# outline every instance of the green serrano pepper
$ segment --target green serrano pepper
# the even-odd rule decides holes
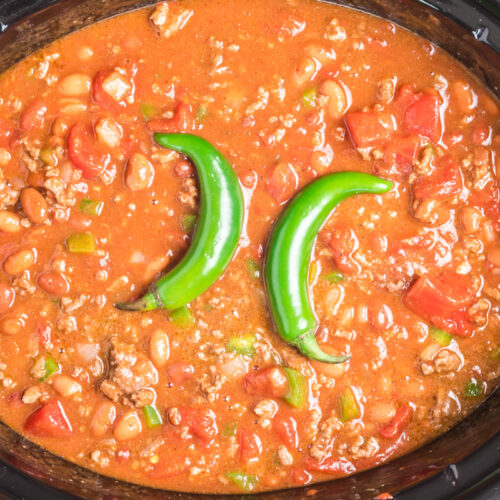
[[[190,248],[180,263],[158,280],[146,294],[134,302],[114,304],[119,309],[133,311],[145,311],[160,308],[177,309],[189,303],[209,288],[222,274],[231,260],[237,247],[243,223],[244,207],[242,191],[237,178],[231,166],[219,151],[203,138],[188,134],[171,134],[155,133],[154,138],[159,145],[185,154],[191,158],[197,169],[201,194],[200,208]]]
[[[300,191],[289,203],[276,221],[269,240],[265,262],[264,275],[270,309],[277,331],[284,340],[295,347],[306,357],[328,363],[343,363],[351,356],[331,356],[322,351],[318,345],[315,336],[317,322],[309,300],[308,275],[311,252],[317,233],[335,206],[348,197],[363,193],[381,194],[392,188],[391,182],[367,174],[356,172],[342,172],[328,175],[315,180]]]

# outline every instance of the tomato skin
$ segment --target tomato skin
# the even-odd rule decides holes
[[[240,433],[240,438],[239,442],[240,446],[240,459],[243,461],[248,461],[257,458],[262,452],[263,447],[262,442],[259,436],[255,433],[247,429],[242,429]]]
[[[353,253],[359,248],[359,243],[352,229],[337,228],[324,236],[324,240],[332,252],[335,265],[339,271],[345,274],[352,275],[359,273],[361,269],[359,264],[353,259]]]
[[[248,373],[243,379],[243,388],[247,394],[271,397],[284,397],[288,390],[288,382],[285,372],[278,366],[273,366]]]
[[[21,114],[19,123],[21,130],[26,131],[37,129],[41,128],[44,124],[46,115],[48,111],[47,105],[40,99],[35,99],[25,108]]]
[[[472,334],[473,326],[466,316],[466,308],[473,302],[475,294],[471,281],[467,276],[460,275],[452,271],[443,271],[437,275],[426,275],[419,277],[407,291],[403,298],[403,303],[416,314],[430,321],[436,326],[450,332],[463,336]]]
[[[429,175],[419,177],[413,185],[412,190],[414,197],[419,200],[428,198],[439,199],[446,199],[460,194],[463,188],[463,180],[461,171],[459,166],[455,159],[450,155],[445,155],[439,159],[433,172]]]
[[[44,347],[51,343],[51,328],[44,320],[40,320],[37,325],[35,332],[36,335],[40,344]]]
[[[330,456],[320,461],[318,461],[309,456],[305,458],[304,464],[305,468],[312,471],[324,472],[329,474],[342,475],[353,474],[356,470],[355,466],[349,461],[343,458],[338,458]]]
[[[495,231],[500,232],[500,188],[496,181],[488,183],[481,191],[473,191],[469,198],[471,204],[483,207],[487,216],[491,217],[494,223]]]
[[[167,478],[178,475],[186,471],[190,466],[191,462],[188,456],[182,455],[173,457],[169,454],[168,458],[165,458],[153,466],[153,469],[149,473],[150,476],[154,478],[159,479]]]
[[[412,135],[407,136],[394,136],[384,147],[384,165],[389,168],[389,173],[393,170],[396,175],[407,175],[413,170],[412,161],[416,158],[421,145],[421,140],[418,136]]]
[[[283,203],[293,196],[297,189],[298,185],[298,176],[293,167],[290,163],[280,162],[272,169],[268,177],[266,187],[268,191],[279,204]]]
[[[356,148],[362,148],[376,146],[380,146],[389,139],[394,131],[393,116],[373,111],[361,111],[348,114],[345,117],[345,123],[351,139]]]
[[[404,127],[407,132],[417,134],[428,138],[433,142],[437,142],[440,137],[440,104],[438,95],[428,94],[416,94],[417,100],[405,109],[403,121]]]
[[[39,437],[60,438],[68,438],[72,433],[72,428],[70,423],[65,414],[64,409],[59,401],[53,401],[42,406],[29,415],[24,425],[24,430],[28,433]]]
[[[194,131],[197,128],[192,105],[183,101],[179,101],[176,106],[173,117],[169,119],[163,118],[156,118],[147,122],[147,127],[150,132],[173,133]]]
[[[396,414],[393,418],[388,424],[384,426],[379,428],[379,433],[383,438],[388,439],[393,439],[399,436],[410,420],[413,412],[412,408],[408,405],[405,404],[399,408]]]
[[[14,130],[14,124],[9,120],[0,117],[0,144],[5,145],[7,144],[9,139],[12,137]]]
[[[282,441],[288,448],[293,449],[297,449],[299,445],[299,437],[297,427],[297,422],[292,416],[279,413],[273,418],[273,429],[275,433],[279,436]]]
[[[433,315],[443,312],[455,312],[471,304],[474,298],[474,291],[470,279],[466,276],[449,270],[440,272],[437,276],[427,275],[419,277],[413,285],[407,292],[405,298],[406,304],[421,310],[428,314]]]
[[[88,180],[93,178],[105,169],[110,160],[109,155],[101,154],[96,151],[92,141],[92,133],[89,127],[78,121],[71,129],[68,135],[67,145],[68,149],[68,157],[75,167],[81,170],[84,178]]]
[[[204,410],[187,407],[180,407],[178,410],[181,422],[180,425],[183,426],[188,427],[191,433],[205,443],[211,442],[216,436],[218,432],[215,413],[211,410]]]
[[[293,467],[290,471],[290,473],[291,479],[294,484],[301,485],[305,485],[312,481],[312,475],[309,473],[304,469],[296,467]]]
[[[168,370],[168,374],[172,382],[177,385],[181,385],[184,381],[190,378],[194,373],[194,367],[189,364],[181,362],[173,363],[173,364],[169,365]]]
[[[472,140],[474,144],[478,146],[483,145],[487,145],[491,133],[491,129],[485,120],[479,120],[475,125],[472,134]]]

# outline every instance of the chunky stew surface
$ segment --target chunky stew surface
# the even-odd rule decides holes
[[[157,487],[206,492],[245,492],[301,485],[354,473],[401,455],[435,437],[470,412],[496,385],[500,370],[500,187],[499,102],[484,86],[441,49],[389,22],[344,8],[305,0],[181,0],[125,14],[67,37],[26,59],[0,78],[0,417],[13,428],[57,454],[98,472]],[[326,173],[356,170],[392,180],[395,187],[383,195],[358,195],[339,204],[318,235],[309,270],[309,287],[319,325],[315,338],[326,353],[352,355],[347,363],[331,364],[308,360],[280,338],[272,324],[263,282],[263,262],[270,230],[289,199],[301,188]],[[201,199],[195,169],[189,158],[155,144],[151,132],[189,132],[210,141],[230,162],[244,191],[245,219],[236,255],[219,281],[186,307],[173,311],[130,312],[117,310],[113,304],[138,298],[157,277],[180,261],[189,247]]]

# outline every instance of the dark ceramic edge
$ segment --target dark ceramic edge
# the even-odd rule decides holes
[[[449,465],[432,477],[410,488],[396,494],[394,498],[398,500],[415,500],[425,498],[432,500],[451,499],[468,499],[487,500],[495,498],[489,493],[500,489],[500,431],[485,444],[456,464]],[[468,30],[476,39],[500,53],[500,10],[500,0],[460,0],[453,2],[449,0],[416,0],[435,10]],[[0,499],[53,500],[76,500],[80,498],[58,490],[24,473],[0,459]],[[56,3],[59,0],[32,0],[29,5],[19,10],[17,0],[2,0],[2,10],[4,14],[0,19],[0,32],[4,31],[12,24],[31,14]]]

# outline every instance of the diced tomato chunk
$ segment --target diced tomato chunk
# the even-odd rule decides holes
[[[35,99],[25,108],[21,114],[19,123],[20,127],[23,131],[27,131],[41,128],[44,124],[46,115],[48,111],[48,108],[44,101],[40,99]]]
[[[271,397],[284,397],[288,391],[288,380],[286,375],[282,369],[278,366],[273,366],[248,373],[243,379],[243,388],[247,394]]]
[[[440,105],[438,96],[431,94],[417,94],[417,100],[406,108],[403,120],[404,126],[407,132],[411,133],[415,133],[428,138],[433,142],[437,142],[440,137],[440,118],[439,109]]]
[[[312,475],[305,470],[305,469],[297,467],[292,467],[290,471],[290,473],[291,479],[294,484],[301,485],[305,485],[309,483],[312,479]]]
[[[109,155],[100,153],[97,151],[92,138],[92,133],[89,127],[79,121],[71,129],[68,136],[68,156],[73,165],[82,171],[84,179],[92,179],[106,168],[110,161]]]
[[[268,177],[266,186],[268,191],[278,203],[283,203],[293,196],[298,187],[298,177],[293,166],[289,163],[284,162],[280,162],[272,169]]]
[[[41,346],[45,347],[51,343],[51,327],[43,320],[39,320],[36,329],[36,335]]]
[[[486,215],[493,219],[495,231],[500,232],[500,188],[496,181],[488,183],[481,191],[472,191],[469,200],[471,204],[480,206],[484,208]]]
[[[288,448],[293,449],[297,449],[299,445],[299,437],[297,427],[297,423],[295,419],[290,415],[286,415],[280,412],[274,417],[273,422],[273,429],[275,433],[279,436],[282,441]]]
[[[384,150],[384,163],[390,170],[388,171],[400,175],[408,175],[412,169],[412,161],[416,158],[421,145],[421,139],[417,136],[412,135],[408,136],[394,136],[391,140],[386,143]]]
[[[426,275],[419,277],[413,285],[407,292],[405,296],[405,301],[411,308],[418,309],[426,314],[433,315],[445,312],[454,312],[471,304],[475,295],[472,283],[468,276],[462,275],[450,270],[446,270],[436,275]]]
[[[262,442],[258,434],[247,429],[242,429],[240,433],[239,439],[240,451],[240,460],[245,461],[251,460],[257,458],[261,454],[263,449]]]
[[[24,425],[24,430],[28,433],[39,437],[62,438],[68,438],[72,433],[72,427],[65,413],[64,409],[59,401],[54,401],[45,404],[29,415]]]
[[[169,376],[171,380],[174,384],[178,385],[182,384],[185,380],[189,379],[194,373],[194,368],[192,365],[182,362],[177,362],[169,365],[167,371]]]
[[[339,228],[325,235],[323,239],[330,249],[333,255],[333,259],[338,270],[343,273],[348,274],[357,274],[360,270],[360,266],[353,258],[353,254],[359,248],[359,243],[355,234],[351,229],[345,229]]]
[[[404,296],[403,301],[407,307],[420,316],[430,321],[437,326],[453,333],[466,336],[472,332],[472,325],[465,313],[465,309],[473,302],[475,294],[471,281],[468,277],[451,271],[443,271],[437,275],[427,275],[419,277],[408,290]]]
[[[445,155],[439,159],[433,172],[429,175],[419,177],[413,185],[412,190],[413,194],[416,199],[424,199],[428,198],[439,199],[445,199],[460,194],[463,188],[463,180],[461,171],[459,166],[455,159],[450,155]]]
[[[474,127],[472,134],[472,140],[475,145],[485,145],[487,144],[491,134],[491,128],[485,120],[478,120]]]
[[[388,439],[393,439],[399,436],[410,420],[412,415],[412,408],[408,405],[402,405],[398,410],[396,414],[390,422],[386,425],[380,428],[379,429],[379,433],[383,438]]]
[[[180,425],[184,427],[188,427],[189,431],[204,442],[207,443],[211,442],[216,436],[218,432],[218,426],[217,428],[215,413],[211,410],[196,409],[188,407],[178,407],[178,413],[180,417]]]
[[[183,101],[179,101],[177,104],[172,118],[155,118],[147,122],[147,129],[152,132],[173,133],[194,131],[196,127],[196,123],[192,105]]]
[[[8,140],[11,138],[14,131],[14,124],[9,120],[0,117],[0,144],[4,145],[7,144]]]
[[[355,466],[349,461],[347,459],[330,456],[320,461],[315,460],[311,457],[307,457],[304,462],[304,466],[309,470],[328,473],[338,475],[345,475],[354,473],[356,470]]]
[[[186,471],[190,467],[191,463],[190,458],[184,455],[180,456],[172,456],[169,453],[168,457],[163,457],[158,463],[154,465],[152,469],[149,473],[150,476],[159,479],[167,478],[175,476],[180,474]]]
[[[382,145],[386,141],[392,136],[395,128],[394,116],[374,111],[361,111],[359,112],[350,113],[345,116],[345,123],[351,139],[356,148],[362,148]]]

